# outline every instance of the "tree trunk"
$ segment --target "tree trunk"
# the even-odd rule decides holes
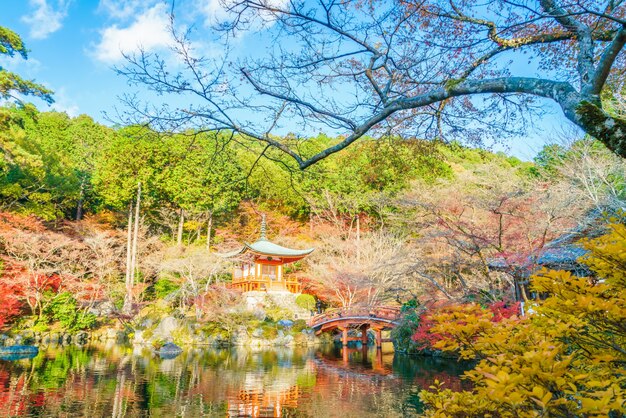
[[[356,251],[357,263],[360,263],[361,254],[360,245],[360,216],[358,213],[356,216]]]
[[[575,117],[570,119],[580,126],[585,132],[602,142],[612,151],[621,157],[626,158],[626,120],[621,118],[613,117],[607,113],[600,107],[588,101],[583,100],[577,106],[575,110]]]
[[[79,199],[77,205],[76,215],[75,219],[76,221],[80,221],[82,219],[83,215],[83,209],[85,194],[86,180],[84,176],[81,180],[80,189]]]
[[[126,291],[123,308],[123,313],[130,313],[132,305],[132,285],[131,281],[132,261],[132,241],[133,207],[132,202],[129,205],[128,217],[127,232],[127,255],[126,264],[125,285]]]
[[[132,247],[131,262],[130,280],[131,292],[135,282],[135,277],[137,269],[137,251],[138,243],[139,221],[140,213],[141,191],[141,184],[142,183],[138,182],[137,197],[135,209],[134,224]]]
[[[178,228],[177,233],[177,246],[181,247],[182,243],[183,232],[184,222],[184,211],[181,207],[180,211]]]
[[[211,253],[211,244],[212,232],[213,216],[213,212],[209,210],[208,214],[207,231],[207,240],[206,242],[207,252]]]

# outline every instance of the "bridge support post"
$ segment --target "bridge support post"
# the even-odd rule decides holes
[[[342,345],[343,347],[347,347],[348,345],[348,328],[343,328],[342,331]]]
[[[382,331],[380,328],[376,328],[378,329],[375,329],[375,336],[376,348],[378,349],[382,349]]]
[[[368,343],[368,333],[369,325],[367,324],[365,324],[361,326],[361,342],[363,347],[367,347]]]

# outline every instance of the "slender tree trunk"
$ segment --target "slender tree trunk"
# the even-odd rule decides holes
[[[126,266],[125,285],[126,291],[123,308],[123,313],[129,313],[131,309],[132,303],[132,285],[131,281],[132,261],[132,244],[133,206],[132,201],[129,205],[128,217],[127,230],[127,251]]]
[[[75,219],[76,221],[80,221],[82,219],[83,215],[83,209],[85,194],[85,187],[86,179],[84,176],[81,180],[80,189],[79,199],[77,205],[76,215]]]
[[[356,249],[357,263],[360,263],[361,254],[360,243],[360,216],[358,213],[356,216]]]
[[[184,222],[184,211],[181,207],[180,211],[178,228],[177,233],[177,246],[181,247],[182,243],[183,232]]]
[[[130,279],[130,283],[131,287],[134,286],[135,281],[135,277],[137,269],[137,250],[138,244],[139,222],[140,213],[141,191],[141,184],[142,183],[138,182],[137,195],[135,210],[134,223],[133,240],[132,245],[131,264]]]
[[[206,239],[207,252],[211,253],[211,244],[212,232],[213,216],[213,212],[209,210],[208,214],[207,229],[207,241]]]

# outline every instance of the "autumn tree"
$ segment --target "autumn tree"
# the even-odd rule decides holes
[[[122,293],[119,289],[119,278],[121,277],[124,263],[124,238],[119,231],[99,229],[90,222],[83,222],[87,225],[81,232],[82,238],[88,250],[88,257],[86,261],[87,268],[92,279],[103,291],[101,295],[109,299],[113,299],[116,294]],[[92,297],[96,295],[91,294]]]
[[[80,243],[64,235],[48,232],[36,232],[22,231],[15,229],[9,233],[5,232],[1,234],[2,244],[2,250],[16,265],[12,267],[13,274],[0,277],[4,287],[18,286],[21,300],[27,304],[32,314],[39,320],[43,319],[44,312],[53,299],[47,296],[48,293],[54,295],[66,290],[71,286],[81,287],[80,280],[86,274],[85,263],[86,252]]]
[[[392,234],[381,231],[374,231],[363,235],[359,241],[353,238],[345,240],[335,235],[326,237],[321,240],[318,251],[314,254],[311,269],[313,274],[312,289],[322,298],[341,307],[349,307],[355,305],[376,306],[395,299],[399,292],[406,288],[406,280],[407,276],[406,267],[410,257],[405,242]]]
[[[626,156],[626,123],[621,115],[603,110],[603,92],[623,77],[624,57],[621,52],[626,42],[626,5],[612,0],[567,2],[559,0],[489,1],[396,1],[274,1],[240,0],[224,3],[228,13],[212,34],[223,34],[223,55],[204,57],[194,44],[201,35],[172,19],[173,50],[178,59],[176,68],[168,66],[170,60],[145,52],[129,56],[127,64],[117,70],[131,82],[165,96],[184,95],[190,104],[176,107],[144,105],[133,96],[127,98],[130,122],[150,123],[158,130],[204,129],[236,131],[245,138],[285,152],[303,169],[350,145],[367,133],[395,132],[427,138],[482,138],[491,132],[501,136],[524,126],[523,117],[539,99],[557,103],[565,117],[619,155]],[[328,129],[342,134],[342,139],[312,153],[301,147],[306,141],[299,137],[279,138],[274,134],[287,126],[295,126],[304,131]],[[268,49],[267,55],[257,49],[245,54],[230,44],[236,35],[252,34]]]
[[[439,336],[434,348],[458,353],[462,358],[475,359],[479,363],[466,375],[474,382],[474,389],[457,393],[437,384],[431,388],[434,392],[422,391],[421,396],[428,408],[426,415],[435,417],[502,416],[534,417],[539,416],[620,416],[624,409],[624,365],[626,361],[626,308],[624,294],[626,287],[626,227],[622,224],[614,224],[604,236],[583,242],[590,253],[581,260],[591,268],[594,277],[577,277],[566,271],[542,271],[532,278],[535,290],[550,295],[543,302],[537,301],[536,314],[522,319],[514,317],[494,323],[492,313],[475,305],[454,308],[433,316],[434,325],[430,330]]]
[[[619,157],[607,151],[599,142],[589,138],[571,140],[572,136],[568,135],[559,143],[544,147],[535,160],[536,164],[536,170],[539,176],[553,182],[560,182],[566,186],[571,194],[576,196],[581,200],[587,201],[600,212],[605,211],[615,215],[626,208],[626,161]]]
[[[181,308],[185,308],[193,305],[197,316],[200,317],[202,310],[202,296],[210,290],[212,285],[216,283],[218,275],[224,271],[225,267],[225,260],[217,255],[211,254],[207,254],[202,248],[190,246],[184,249],[176,248],[172,248],[164,255],[164,259],[159,267],[159,271],[161,278],[168,278],[179,284],[177,295],[177,299],[180,303]]]
[[[527,165],[498,156],[486,157],[480,164],[470,163],[472,150],[463,152],[466,167],[457,167],[454,179],[443,179],[429,185],[417,182],[404,194],[399,203],[413,218],[407,217],[401,227],[408,227],[421,232],[415,244],[419,251],[414,263],[414,269],[418,276],[417,284],[423,283],[420,293],[429,293],[429,288],[450,299],[480,295],[492,300],[513,296],[513,278],[520,278],[535,268],[534,261],[550,241],[569,231],[591,206],[572,193],[570,188],[558,182],[538,181],[531,176]],[[494,266],[511,274],[502,274],[493,270]]]

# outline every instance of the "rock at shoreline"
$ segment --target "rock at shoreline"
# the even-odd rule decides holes
[[[182,348],[173,343],[166,343],[160,348],[158,352],[159,356],[163,359],[172,359],[176,357],[182,353]]]

